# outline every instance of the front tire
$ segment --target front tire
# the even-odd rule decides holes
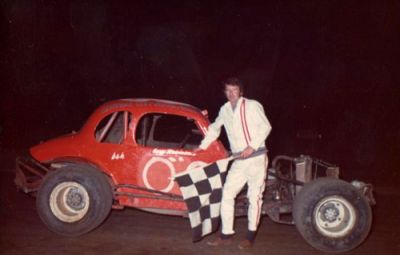
[[[92,230],[101,224],[110,212],[112,204],[112,192],[111,187],[105,175],[93,168],[84,166],[70,165],[50,173],[46,175],[38,191],[36,203],[37,211],[41,219],[50,230],[56,233],[67,236],[79,236]]]
[[[293,215],[296,226],[300,233],[310,245],[324,252],[336,253],[348,251],[355,248],[364,241],[370,231],[372,220],[372,215],[370,206],[364,196],[355,188],[350,184],[341,180],[330,178],[320,178],[308,183],[307,183],[295,198],[293,208]]]

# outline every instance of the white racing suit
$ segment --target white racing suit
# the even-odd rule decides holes
[[[255,100],[251,100],[241,97],[238,101],[234,111],[230,102],[225,103],[220,109],[218,116],[214,123],[210,124],[205,137],[202,141],[199,147],[204,150],[214,141],[219,137],[222,125],[224,126],[229,140],[231,151],[234,153],[240,152],[250,146],[255,150],[259,149],[265,146],[265,141],[271,130],[271,126],[264,112],[262,105]],[[261,213],[262,199],[265,186],[264,182],[265,180],[268,161],[267,154],[246,159],[238,159],[234,161],[228,173],[226,181],[224,186],[221,206],[222,234],[227,235],[235,234],[233,227],[234,217],[234,199],[247,182],[248,186],[247,196],[249,201],[248,218],[248,229],[256,232]]]

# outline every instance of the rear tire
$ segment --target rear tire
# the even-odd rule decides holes
[[[92,230],[101,224],[110,212],[112,204],[112,192],[111,187],[105,175],[93,168],[84,166],[70,165],[50,173],[46,175],[38,191],[36,203],[37,211],[41,219],[50,230],[61,235],[70,236],[79,236]]]
[[[367,236],[370,230],[372,221],[372,215],[370,206],[364,196],[355,188],[350,184],[341,180],[330,178],[320,178],[308,183],[307,183],[295,198],[293,208],[293,215],[296,226],[300,233],[310,245],[324,252],[337,253],[348,251],[353,249],[363,242]]]

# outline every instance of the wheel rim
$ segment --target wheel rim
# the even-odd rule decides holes
[[[90,199],[87,190],[80,184],[76,182],[64,182],[57,185],[51,192],[49,204],[52,212],[55,217],[64,222],[72,223],[81,220],[85,216],[88,211],[90,203]]]
[[[320,201],[315,208],[313,216],[314,216],[315,224],[318,231],[322,234],[329,237],[336,238],[342,237],[348,234],[353,228],[355,224],[356,220],[356,214],[354,206],[349,203],[345,198],[338,196],[330,196]]]

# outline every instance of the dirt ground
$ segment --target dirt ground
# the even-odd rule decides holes
[[[263,218],[254,247],[247,251],[240,251],[237,247],[246,230],[246,218],[237,218],[236,225],[237,234],[232,245],[222,248],[207,247],[206,242],[216,237],[217,233],[209,236],[197,243],[191,243],[191,234],[188,220],[183,218],[159,215],[142,212],[134,209],[114,210],[100,227],[89,233],[77,238],[69,238],[57,235],[49,231],[40,220],[35,209],[35,199],[17,191],[13,183],[13,174],[9,171],[1,172],[0,179],[0,254],[142,254],[281,254],[323,254],[307,244],[297,231],[295,227],[277,224],[266,217]],[[346,254],[360,254],[364,255],[375,254],[400,254],[400,193],[396,187],[376,187],[375,195],[378,203],[373,209],[374,219],[372,230],[367,240],[360,247]]]

